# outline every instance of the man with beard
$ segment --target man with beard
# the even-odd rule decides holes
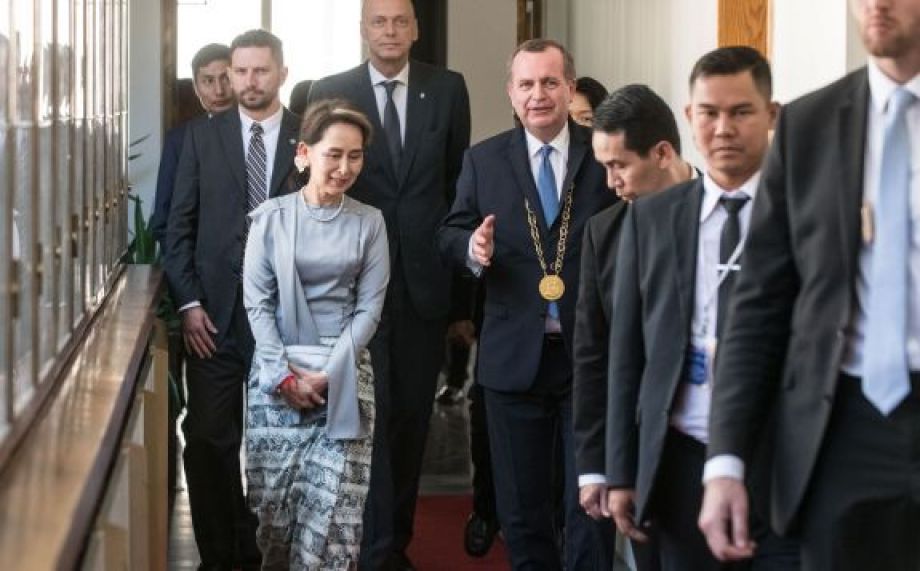
[[[182,330],[187,351],[188,413],[183,425],[186,442],[184,457],[194,529],[203,570],[258,569],[262,563],[255,542],[255,518],[248,510],[242,489],[239,456],[242,433],[242,391],[250,368],[254,343],[242,301],[241,274],[248,213],[266,199],[291,190],[284,183],[291,175],[299,120],[281,105],[278,92],[286,77],[280,40],[264,30],[251,30],[235,38],[230,49],[231,85],[239,105],[189,127],[180,159],[167,233],[166,275],[176,303],[180,307]]]
[[[920,214],[920,0],[853,0],[851,6],[870,56],[868,65],[832,84],[787,105],[781,115],[752,216],[750,235],[719,355],[712,400],[705,498],[699,522],[716,557],[727,560],[749,557],[753,549],[745,523],[749,500],[742,481],[765,418],[773,408],[777,427],[772,477],[772,524],[777,531],[799,530],[804,570],[920,570]]]

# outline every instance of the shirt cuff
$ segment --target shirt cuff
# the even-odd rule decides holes
[[[590,474],[583,474],[578,476],[578,487],[580,488],[584,487],[588,485],[597,484],[602,484],[606,485],[607,483],[606,477],[602,474],[588,473]]]
[[[195,300],[184,305],[179,308],[179,313],[183,312],[189,309],[197,307],[201,307],[202,304],[201,304],[200,300]]]
[[[744,463],[739,457],[728,454],[722,454],[713,457],[706,462],[704,466],[702,481],[704,485],[715,478],[729,478],[743,481],[745,476],[745,467]]]
[[[467,261],[466,263],[467,267],[477,278],[481,276],[483,270],[483,266],[474,258],[473,253],[473,238],[471,234],[468,244],[467,257]]]

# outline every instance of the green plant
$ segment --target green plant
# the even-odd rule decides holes
[[[156,242],[150,230],[149,223],[143,216],[143,201],[139,196],[129,193],[128,197],[134,204],[134,210],[133,214],[134,224],[134,230],[131,242],[126,253],[127,263],[140,264],[154,264],[157,260]]]

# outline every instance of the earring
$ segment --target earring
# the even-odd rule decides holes
[[[295,167],[300,174],[309,166],[309,161],[307,157],[302,155],[296,155],[294,158],[294,163]]]

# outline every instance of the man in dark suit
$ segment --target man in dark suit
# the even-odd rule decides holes
[[[362,6],[361,32],[369,51],[369,61],[351,70],[318,81],[311,89],[310,100],[343,96],[365,111],[378,133],[366,154],[364,168],[351,193],[354,198],[381,209],[387,225],[392,265],[391,278],[380,326],[370,347],[375,374],[377,413],[371,483],[366,513],[361,567],[375,570],[386,564],[398,568],[412,568],[404,553],[411,540],[421,466],[439,370],[441,366],[451,298],[451,272],[440,261],[435,244],[435,231],[453,200],[455,183],[470,136],[469,96],[462,75],[409,59],[410,48],[418,37],[418,26],[411,0],[366,0]]]
[[[920,570],[920,303],[920,53],[920,0],[856,0],[851,4],[870,58],[868,66],[789,104],[782,113],[752,217],[751,233],[718,362],[713,398],[705,496],[700,522],[715,555],[726,560],[749,556],[752,548],[744,525],[748,497],[741,482],[764,419],[773,409],[777,426],[772,475],[772,524],[779,532],[796,532],[802,539],[803,568],[810,570]]]
[[[511,59],[507,92],[522,127],[501,133],[471,148],[465,157],[454,204],[439,233],[439,245],[445,257],[480,274],[485,293],[484,318],[480,338],[477,380],[484,389],[500,524],[514,569],[560,569],[563,562],[556,539],[554,472],[565,474],[565,568],[570,569],[609,569],[612,564],[612,530],[608,523],[593,521],[578,505],[573,449],[571,388],[572,376],[571,350],[582,230],[589,217],[616,200],[605,187],[603,168],[589,156],[590,131],[568,120],[568,107],[574,94],[575,66],[564,46],[548,40],[530,40],[517,48]],[[562,458],[552,454],[558,437],[562,443]]]
[[[241,483],[239,455],[242,431],[244,384],[250,369],[254,343],[243,304],[240,280],[248,212],[269,197],[291,190],[284,184],[291,174],[299,120],[282,106],[277,93],[286,76],[280,40],[264,30],[253,30],[236,37],[231,46],[231,83],[239,105],[189,127],[177,173],[175,193],[169,219],[165,267],[169,284],[182,318],[182,329],[187,351],[188,413],[183,425],[186,442],[184,457],[195,536],[202,562],[200,569],[230,570],[234,567],[258,570],[261,560],[255,544],[255,519],[247,509]]]
[[[227,46],[220,44],[208,44],[200,49],[193,58],[192,63],[194,90],[202,109],[210,116],[228,109],[236,103],[229,81],[230,51]],[[165,134],[157,178],[154,209],[150,222],[150,230],[159,247],[161,258],[165,258],[166,234],[168,216],[170,209],[178,163],[189,121],[183,121]]]
[[[771,102],[770,65],[754,48],[725,47],[706,54],[695,65],[690,76],[690,102],[685,111],[706,167],[704,176],[638,200],[628,208],[621,232],[613,299],[610,341],[607,434],[608,507],[621,533],[636,541],[645,541],[644,524],[650,521],[657,536],[662,569],[692,571],[723,568],[708,550],[703,535],[694,528],[702,496],[700,482],[704,461],[712,359],[748,222],[777,105]],[[773,557],[773,538],[764,537],[764,556]],[[784,559],[770,569],[786,568]],[[790,567],[795,568],[793,546]]]
[[[587,222],[582,246],[579,291],[575,317],[573,394],[575,458],[581,505],[592,518],[608,517],[606,495],[605,436],[607,397],[608,353],[612,295],[620,230],[627,204],[638,198],[693,178],[697,171],[680,157],[681,147],[677,124],[667,103],[645,85],[634,84],[618,89],[606,98],[594,111],[592,144],[595,158],[607,171],[607,184],[622,200],[593,216]],[[648,558],[636,557],[642,569],[657,569]]]

